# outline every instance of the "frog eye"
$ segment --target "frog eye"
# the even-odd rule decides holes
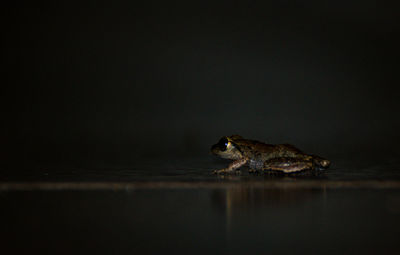
[[[229,145],[231,143],[225,138],[221,138],[219,142],[218,143],[218,147],[219,147],[221,151],[225,151]]]

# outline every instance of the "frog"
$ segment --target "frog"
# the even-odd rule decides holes
[[[310,170],[324,170],[329,168],[331,162],[328,160],[319,156],[304,153],[301,150],[290,144],[270,144],[254,140],[246,139],[239,135],[223,136],[216,144],[211,147],[211,153],[222,158],[233,160],[233,162],[226,168],[213,171],[214,174],[231,174],[236,172],[240,172],[241,167],[247,166],[250,172],[278,172],[286,174],[290,174]]]

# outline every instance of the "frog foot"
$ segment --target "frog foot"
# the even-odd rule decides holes
[[[231,174],[235,172],[235,169],[224,168],[226,169],[215,170],[214,169],[213,174],[219,174],[217,175],[224,174]]]
[[[214,171],[213,173],[216,174],[230,174],[234,172],[247,163],[248,159],[247,158],[243,158],[238,160],[237,160],[233,162],[226,168],[219,170]],[[240,171],[239,172],[240,174]]]

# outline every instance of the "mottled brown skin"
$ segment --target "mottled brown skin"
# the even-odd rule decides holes
[[[250,171],[279,171],[285,173],[292,173],[307,170],[322,170],[328,168],[330,164],[330,161],[317,156],[304,153],[292,145],[288,144],[277,144],[279,145],[268,144],[253,140],[248,140],[238,135],[233,135],[231,136],[222,137],[218,143],[212,146],[211,151],[214,154],[220,157],[234,160],[227,168],[214,171],[214,173],[219,174],[231,173],[243,166],[247,165],[250,169]]]

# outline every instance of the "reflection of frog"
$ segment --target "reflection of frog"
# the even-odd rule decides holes
[[[330,164],[330,161],[314,155],[309,155],[304,153],[295,147],[289,144],[279,144],[277,145],[267,144],[257,141],[245,139],[238,135],[231,135],[233,136],[222,137],[218,143],[212,146],[211,150],[213,154],[223,158],[235,160],[227,168],[215,171],[213,172],[218,174],[225,173],[232,173],[237,169],[247,164],[252,171],[278,171],[286,173],[292,173],[307,170],[322,170],[328,168]]]

